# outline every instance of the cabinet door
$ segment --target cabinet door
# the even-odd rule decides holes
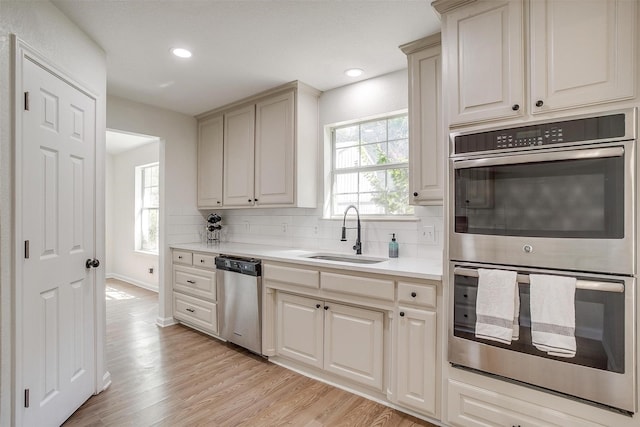
[[[224,162],[223,203],[225,207],[236,206],[241,207],[252,206],[254,202],[254,156],[255,104],[228,112],[224,117],[224,150],[223,154]]]
[[[325,331],[324,368],[328,371],[376,389],[382,392],[383,378],[383,314],[380,312],[352,307],[334,303],[326,303],[325,318]]]
[[[531,110],[533,114],[630,98],[634,96],[634,81],[636,77],[634,40],[637,40],[636,10],[637,2],[624,0],[584,0],[579,2],[564,0],[538,0],[530,2],[531,14]]]
[[[397,325],[397,357],[395,370],[397,377],[397,398],[399,403],[423,413],[435,416],[436,408],[436,392],[439,386],[436,376],[436,311],[431,311],[400,307],[399,310],[400,314]]]
[[[443,171],[444,155],[443,150],[445,142],[442,138],[441,107],[441,67],[440,46],[423,50],[409,55],[409,98],[410,112],[409,141],[410,147],[409,169],[410,177],[410,204],[442,204],[443,198]]]
[[[223,174],[223,116],[219,116],[199,123],[197,176],[198,206],[200,208],[214,208],[222,206]]]
[[[258,103],[256,107],[256,205],[294,205],[294,93],[292,91]]]
[[[323,368],[323,302],[308,298],[277,292],[277,311],[276,316],[277,334],[277,351],[279,355],[319,368]]]
[[[521,0],[492,0],[479,2],[455,11],[448,15],[443,29],[447,52],[448,71],[446,75],[449,104],[449,118],[451,124],[460,124],[515,117],[523,115],[524,91],[523,20],[523,8]]]

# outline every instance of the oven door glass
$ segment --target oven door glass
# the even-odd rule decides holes
[[[610,157],[548,161],[535,161],[535,155],[528,155],[532,162],[458,168],[454,171],[455,207],[455,233],[506,236],[602,239],[620,239],[624,237],[625,195],[625,164],[623,155]]]
[[[540,351],[532,344],[529,295],[529,283],[519,283],[520,309],[520,338],[509,345],[493,341],[475,338],[476,310],[475,306],[478,278],[455,274],[454,285],[454,323],[453,334],[457,337],[518,352],[616,373],[625,373],[625,293],[597,290],[575,289],[575,318],[576,356],[571,358],[550,356],[546,352]],[[621,282],[611,281],[613,285]]]

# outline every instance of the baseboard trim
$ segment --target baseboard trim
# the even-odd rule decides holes
[[[173,317],[162,318],[158,317],[156,319],[156,324],[161,327],[165,327],[174,325],[178,323]]]
[[[154,292],[158,293],[159,291],[157,286],[149,283],[144,282],[122,275],[115,273],[106,274],[106,279],[115,279],[123,281],[131,284],[148,290]]]

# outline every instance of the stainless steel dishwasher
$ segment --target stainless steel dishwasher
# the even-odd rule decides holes
[[[218,317],[220,336],[228,341],[236,344],[258,354],[262,354],[261,347],[261,304],[262,294],[261,271],[261,261],[257,259],[221,255],[215,258],[217,271],[216,275],[218,295]]]

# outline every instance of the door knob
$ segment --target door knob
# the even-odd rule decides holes
[[[99,260],[95,259],[87,259],[85,263],[85,267],[88,269],[94,267],[92,268],[96,268],[99,267],[100,263]]]

